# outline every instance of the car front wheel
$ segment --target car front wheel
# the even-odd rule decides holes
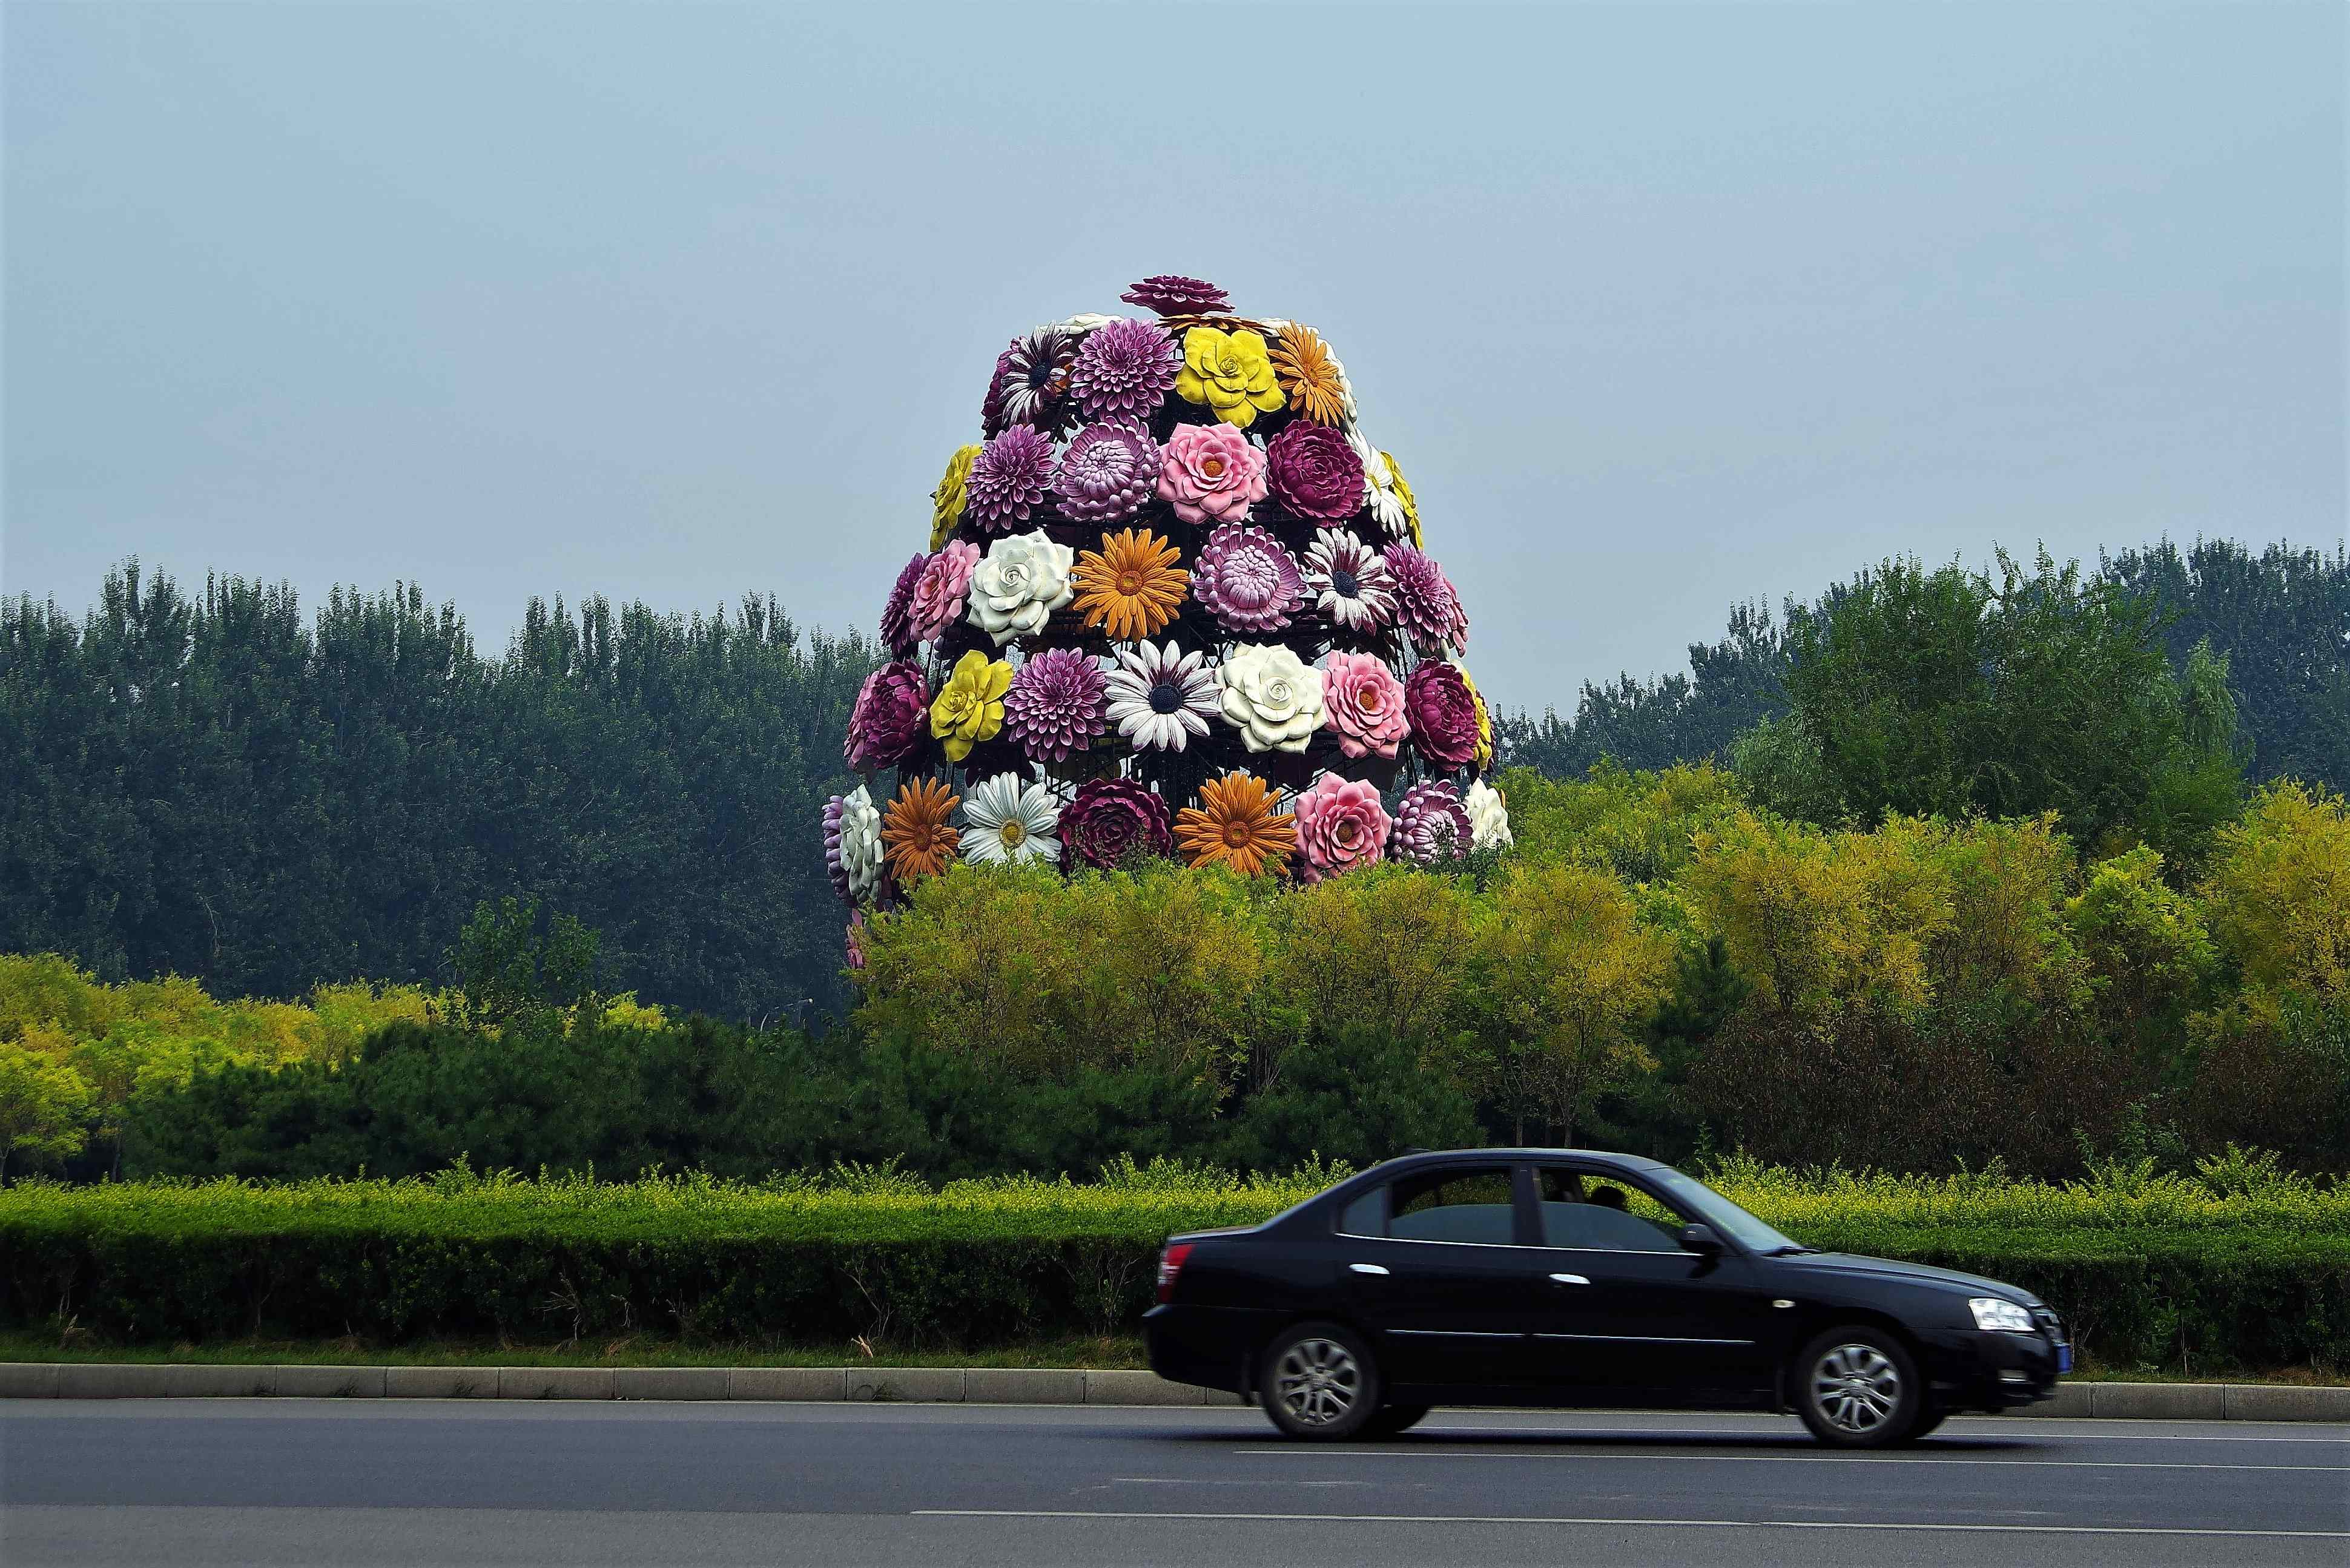
[[[1875,1328],[1856,1325],[1832,1329],[1816,1337],[1804,1349],[1796,1362],[1795,1404],[1802,1420],[1819,1441],[1841,1448],[1879,1448],[1904,1440],[1917,1428],[1923,1408],[1923,1391],[1913,1358],[1895,1336]]]
[[[1305,1324],[1289,1329],[1276,1338],[1266,1352],[1259,1381],[1260,1403],[1270,1419],[1285,1436],[1310,1440],[1342,1440],[1358,1435],[1379,1412],[1380,1379],[1367,1346],[1351,1331],[1331,1324]]]
[[[1361,1435],[1367,1438],[1391,1438],[1399,1435],[1416,1425],[1430,1413],[1431,1407],[1424,1405],[1407,1405],[1388,1404],[1380,1407],[1363,1428]]]

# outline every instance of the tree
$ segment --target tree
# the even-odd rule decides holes
[[[1522,712],[1502,717],[1496,737],[1504,764],[1534,768],[1555,778],[1578,779],[1605,757],[1630,769],[1659,769],[1678,762],[1725,755],[1737,736],[1785,707],[1785,656],[1781,635],[1766,605],[1741,602],[1730,609],[1727,634],[1720,642],[1689,644],[1690,675],[1672,673],[1643,681],[1625,671],[1605,687],[1585,681],[1571,722],[1548,709],[1539,722]]]
[[[428,978],[477,903],[525,889],[598,929],[614,986],[671,1004],[752,1019],[842,1001],[841,916],[810,836],[827,794],[847,786],[839,744],[858,684],[879,653],[865,639],[804,636],[769,598],[684,617],[634,605],[535,603],[502,658],[479,654],[462,618],[408,583],[374,595],[338,587],[307,620],[291,587],[217,576],[196,597],[131,562],[108,576],[93,611],[77,622],[50,603],[0,602],[0,951],[64,952],[109,981],[174,972],[201,979],[222,995],[295,997],[325,981]]]
[[[90,1088],[71,1066],[16,1043],[0,1043],[0,1177],[5,1177],[19,1160],[36,1163],[60,1161],[80,1150],[92,1102]]]
[[[1817,748],[1825,781],[1846,811],[1865,823],[1890,815],[2029,816],[2054,810],[2077,844],[2094,846],[2134,820],[2166,772],[2189,760],[2185,715],[2152,604],[2104,579],[2084,581],[2076,563],[2059,568],[2043,550],[2029,570],[2001,551],[1994,577],[1951,565],[1929,572],[1913,560],[1892,559],[1789,620],[1789,691],[1804,736]]]
[[[603,1010],[594,981],[600,938],[571,917],[556,913],[542,924],[539,903],[508,897],[495,905],[479,904],[450,955],[460,1024],[480,1032],[553,1018],[593,1024]]]
[[[1484,1044],[1487,1085],[1523,1145],[1529,1116],[1546,1118],[1567,1145],[1600,1094],[1654,1064],[1642,1044],[1642,1026],[1660,998],[1671,959],[1670,941],[1640,927],[1630,895],[1614,877],[1579,866],[1555,864],[1515,868],[1497,888],[1479,926],[1477,974],[1489,1029]]]
[[[2251,778],[2261,783],[2288,776],[2336,790],[2350,789],[2350,553],[2338,546],[2331,553],[2274,542],[2258,552],[2230,539],[2199,539],[2184,550],[2168,540],[2101,558],[2100,576],[2158,607],[2169,656],[2182,665],[2197,646],[2206,644],[2227,663],[2230,682],[2241,701]]]

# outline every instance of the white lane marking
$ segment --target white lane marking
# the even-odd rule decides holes
[[[2107,1431],[2096,1429],[2097,1423],[2066,1423],[2066,1430],[2036,1423],[2025,1428],[1984,1428],[1970,1422],[1944,1428],[1950,1437],[2050,1439],[2067,1438],[2086,1441],[2162,1441],[2211,1443],[2282,1443],[2340,1447],[2350,1444],[2350,1428],[2328,1428],[2328,1435],[2310,1436],[2288,1435]],[[1414,1432],[1420,1437],[1442,1436],[1470,1440],[1498,1436],[1513,1440],[1532,1437],[1579,1438],[1619,1440],[1661,1437],[1704,1438],[1724,1440],[1764,1439],[1778,1436],[1786,1428],[1775,1424],[1770,1428],[1721,1427],[1700,1428],[1652,1428],[1637,1426],[1557,1428],[1504,1425],[1484,1428],[1419,1427]]]
[[[924,1509],[911,1511],[908,1516],[1022,1519],[1095,1519],[1257,1522],[1473,1523],[1557,1526],[1760,1529],[2134,1536],[2350,1540],[2350,1532],[2148,1526],[2076,1526],[1905,1521],[1884,1522],[1751,1519],[1598,1518],[1595,1517],[1098,1511]]]
[[[1771,1462],[1809,1465],[1826,1463],[1950,1466],[1954,1465],[2180,1470],[2224,1470],[2350,1473],[2350,1465],[2237,1464],[2210,1462],[2116,1461],[1977,1458],[1960,1455],[1875,1456],[1829,1452],[1787,1455],[1544,1452],[1525,1453],[1418,1448],[1365,1450],[1289,1448],[1244,1448],[1231,1450],[1233,1454],[1305,1459],[1329,1457],[1576,1461],[1583,1460],[1672,1460],[1714,1462]]]

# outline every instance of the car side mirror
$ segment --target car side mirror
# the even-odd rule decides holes
[[[1703,1223],[1691,1223],[1682,1228],[1678,1238],[1679,1243],[1684,1250],[1704,1256],[1718,1255],[1724,1251],[1723,1242],[1711,1226]]]

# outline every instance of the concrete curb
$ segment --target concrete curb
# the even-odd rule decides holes
[[[832,1367],[671,1367],[668,1368],[247,1366],[130,1364],[0,1363],[0,1398],[136,1398],[227,1397],[736,1401],[845,1401],[1153,1407],[1243,1405],[1237,1395],[1169,1382],[1148,1371],[1016,1368]],[[2054,1399],[2011,1415],[2060,1418],[2176,1419],[2350,1423],[2350,1387],[2226,1384],[2066,1383]]]

